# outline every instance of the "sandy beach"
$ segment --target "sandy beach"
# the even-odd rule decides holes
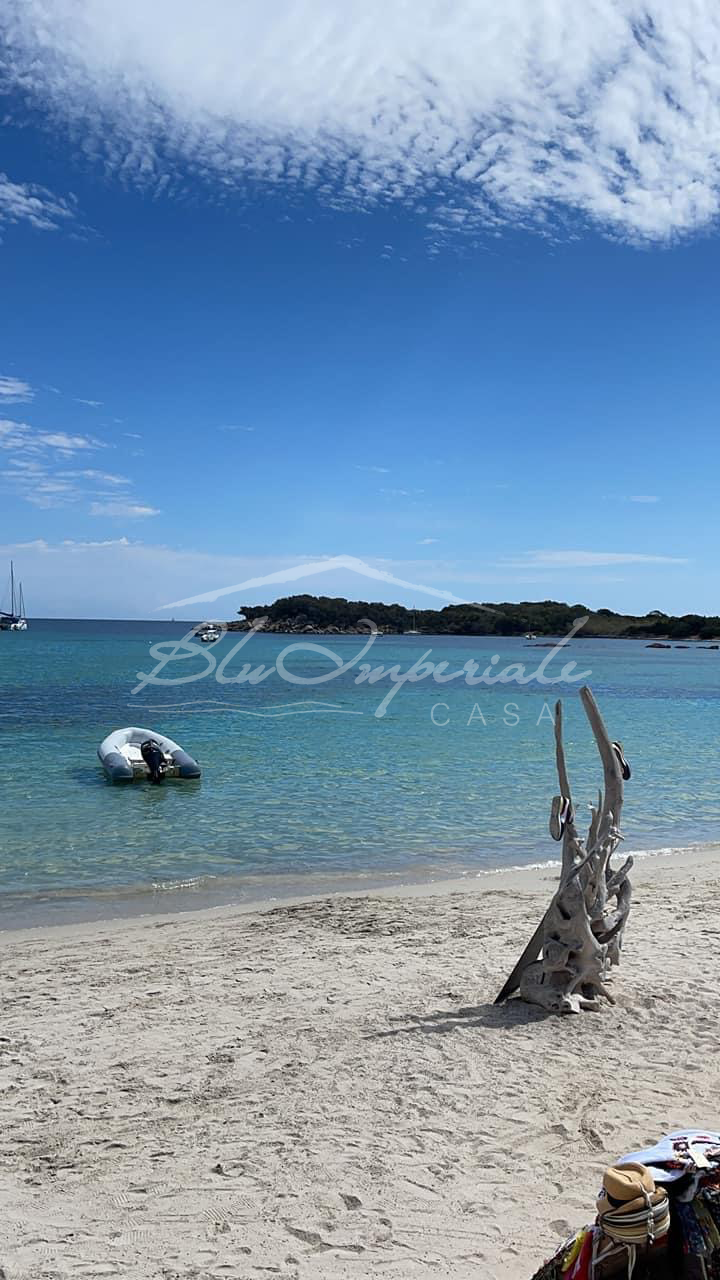
[[[720,849],[639,860],[634,873],[636,894],[623,963],[614,981],[616,1007],[559,1021],[517,1001],[496,1009],[492,1000],[549,900],[555,875],[548,871],[510,872],[450,885],[303,901],[251,910],[226,908],[157,919],[5,933],[0,938],[3,989],[0,1064],[2,1101],[2,1266],[8,1279],[117,1276],[146,1280],[387,1276],[526,1280],[563,1235],[589,1218],[603,1167],[616,1157],[682,1125],[718,1125],[720,1038],[717,1017],[717,952],[720,935]]]

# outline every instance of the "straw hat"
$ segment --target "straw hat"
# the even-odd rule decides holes
[[[670,1222],[668,1197],[664,1189],[656,1189],[654,1180],[649,1170],[643,1164],[630,1163],[607,1168],[603,1180],[603,1185],[597,1204],[600,1227],[612,1239],[634,1242],[652,1241],[667,1233]]]
[[[637,1208],[646,1203],[645,1195],[652,1196],[656,1189],[654,1179],[646,1166],[633,1162],[622,1165],[611,1166],[605,1171],[602,1188],[598,1201],[598,1211],[602,1213],[610,1211],[628,1212],[630,1207]],[[635,1204],[640,1199],[640,1204]]]

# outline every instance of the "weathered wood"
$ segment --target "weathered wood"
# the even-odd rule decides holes
[[[542,950],[546,916],[543,917],[526,948],[506,982],[495,999],[494,1004],[501,1004],[519,989],[521,976],[530,963],[536,961]]]
[[[555,704],[556,763],[561,797],[570,804],[562,835],[562,860],[560,883],[546,914],[495,1001],[500,1004],[518,989],[523,998],[556,1013],[599,1008],[599,997],[614,1001],[606,986],[611,966],[618,963],[626,921],[631,906],[631,889],[628,874],[633,862],[630,857],[620,869],[612,870],[611,859],[622,838],[618,827],[624,796],[623,773],[616,745],[612,744],[590,689],[585,687],[579,692],[603,765],[604,791],[599,793],[597,807],[593,806],[586,845],[578,834],[563,741],[562,703]]]

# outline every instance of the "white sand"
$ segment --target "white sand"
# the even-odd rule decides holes
[[[325,899],[252,912],[225,909],[164,919],[2,935],[3,1015],[0,1037],[1,1138],[0,1261],[9,1280],[59,1277],[204,1278],[425,1276],[525,1280],[564,1234],[588,1219],[604,1164],[680,1125],[720,1125],[720,1036],[717,1017],[720,922],[720,850],[707,855],[642,860],[635,871],[636,898],[613,1008],[560,1021],[516,1002],[498,1010],[491,1002],[550,898],[549,873],[512,873],[445,890]]]

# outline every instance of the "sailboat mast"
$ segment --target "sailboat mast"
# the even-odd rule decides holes
[[[14,575],[14,565],[11,559],[10,566],[11,596],[10,611],[12,616],[15,616],[15,598]]]

